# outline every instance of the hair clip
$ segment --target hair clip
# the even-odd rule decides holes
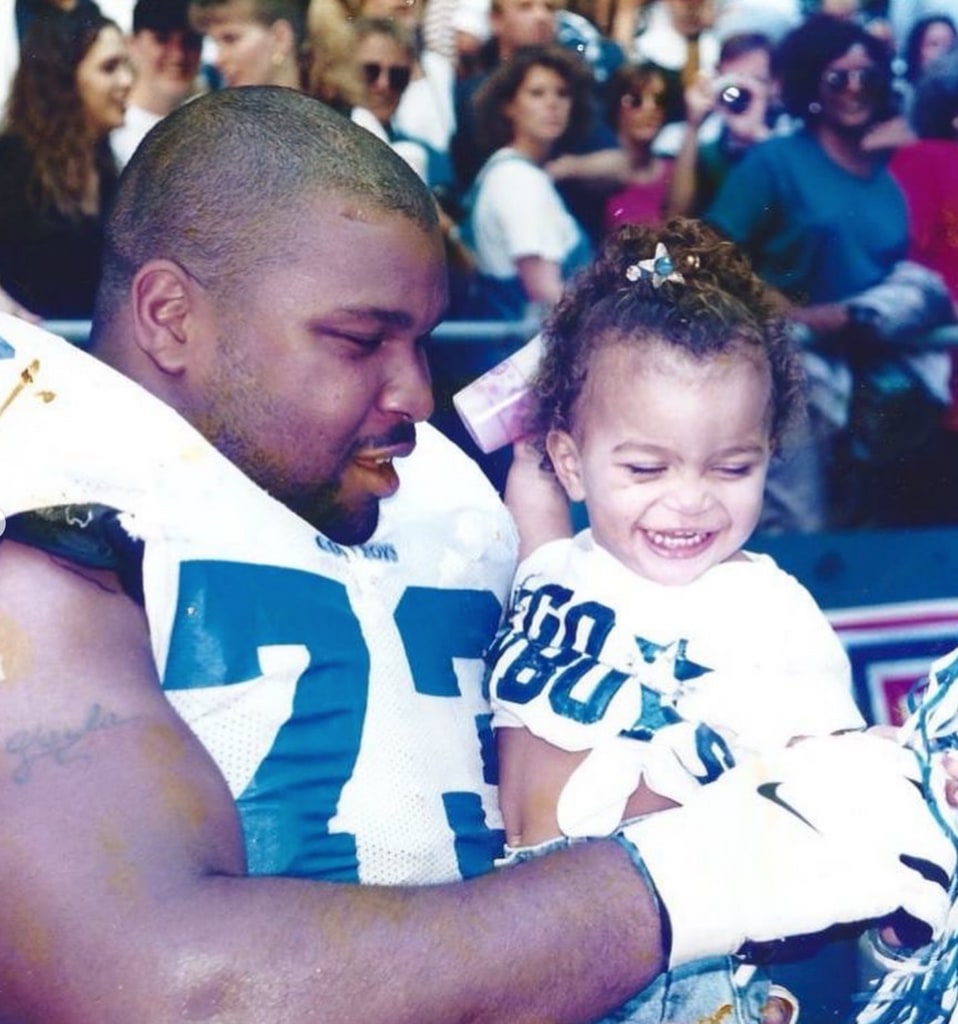
[[[644,277],[651,277],[653,286],[657,289],[665,282],[685,283],[685,279],[676,269],[664,243],[658,242],[652,258],[640,261],[636,264],[631,264],[625,268],[625,278],[633,283]]]

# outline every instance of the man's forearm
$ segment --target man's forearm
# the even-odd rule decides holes
[[[466,1022],[586,1022],[619,1005],[663,970],[657,907],[625,853],[616,843],[604,841],[582,846],[465,883],[406,889],[339,885],[284,879],[212,877],[198,880],[192,890],[164,899],[162,912],[136,915],[92,935],[88,946],[58,960],[56,984],[41,986],[42,970],[18,994],[15,1005],[26,1017],[64,1024],[96,1019],[103,1024],[127,1024],[133,1019],[164,1021],[199,1018],[252,1024],[314,1021],[413,1024]]]

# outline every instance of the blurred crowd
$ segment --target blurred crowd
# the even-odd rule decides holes
[[[784,448],[770,479],[764,529],[780,531],[958,523],[958,390],[951,351],[958,288],[958,0],[566,0],[371,0],[0,0],[0,308],[37,321],[93,317],[104,215],[120,172],[147,131],[174,108],[207,90],[253,85],[283,86],[310,93],[384,139],[427,181],[436,199],[450,258],[451,320],[541,320],[607,233],[624,223],[660,223],[675,215],[701,217],[744,248],[761,276],[780,292],[783,312],[802,344],[809,384],[809,417]]]

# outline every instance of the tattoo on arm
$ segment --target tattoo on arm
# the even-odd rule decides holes
[[[92,735],[124,726],[136,720],[136,716],[124,718],[117,714],[106,710],[96,702],[89,709],[82,723],[77,726],[54,729],[39,726],[31,730],[20,730],[7,737],[3,746],[4,753],[14,761],[11,778],[17,785],[25,785],[32,780],[36,764],[45,759],[61,766],[79,763],[89,763],[91,756],[86,741]]]

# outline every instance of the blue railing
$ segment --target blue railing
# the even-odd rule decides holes
[[[446,321],[438,325],[432,333],[433,341],[441,344],[450,343],[492,343],[506,345],[525,342],[531,338],[539,328],[539,321],[531,318],[520,321]],[[41,324],[45,329],[81,347],[88,346],[91,324],[90,320],[49,320]]]
[[[503,346],[519,344],[530,339],[538,329],[539,323],[535,318],[519,321],[444,321],[435,328],[432,334],[433,341],[439,344],[477,344],[490,343]],[[958,348],[958,323],[949,325],[903,340],[900,344],[907,347]],[[88,344],[91,325],[89,320],[51,320],[42,324],[46,329],[82,347]]]

